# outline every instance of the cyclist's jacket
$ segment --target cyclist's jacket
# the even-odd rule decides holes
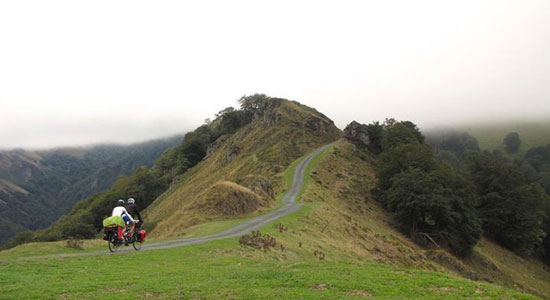
[[[127,211],[129,214],[137,216],[139,221],[143,223],[142,217],[141,217],[138,209],[136,204],[126,204],[125,207]]]
[[[121,217],[128,216],[133,223],[134,221],[131,215],[129,214],[124,206],[118,206],[114,208],[112,212],[112,216],[119,216]]]

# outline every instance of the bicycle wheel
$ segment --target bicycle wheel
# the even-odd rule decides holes
[[[141,249],[142,243],[139,239],[138,241],[138,236],[136,232],[135,231],[132,238],[133,240],[132,245],[133,243],[133,248],[137,251]]]
[[[110,252],[116,252],[118,250],[119,246],[119,244],[117,238],[114,234],[111,234],[109,239],[108,241],[108,245]]]

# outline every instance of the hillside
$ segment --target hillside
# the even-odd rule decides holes
[[[222,135],[209,147],[207,156],[196,166],[181,177],[144,212],[153,237],[169,237],[184,234],[188,227],[210,221],[245,217],[261,213],[277,205],[274,196],[281,193],[285,185],[282,173],[292,161],[312,150],[339,138],[341,134],[330,119],[313,109],[295,102],[279,99],[271,99],[267,108],[250,123],[231,135]]]
[[[476,138],[482,150],[501,150],[504,154],[503,140],[506,135],[511,132],[518,132],[522,143],[519,150],[520,154],[535,146],[543,146],[550,143],[550,122],[546,121],[518,121],[514,122],[510,121],[503,121],[498,123],[476,123],[454,126],[456,130],[467,132]]]
[[[85,148],[66,148],[42,151],[35,151],[17,150],[0,152],[0,246],[10,239],[16,232],[26,230],[34,230],[46,227],[68,211],[77,201],[104,190],[110,186],[119,176],[128,174],[138,167],[143,166],[151,166],[155,159],[168,148],[181,141],[182,137],[175,137],[126,146],[110,145],[103,145]]]
[[[375,175],[372,158],[365,155],[349,142],[342,140],[329,152],[312,173],[310,183],[302,198],[303,202],[311,202],[313,206],[312,211],[300,219],[295,226],[289,225],[289,233],[284,235],[282,242],[286,245],[301,242],[306,249],[323,251],[328,259],[335,259],[350,256],[400,267],[446,272],[472,280],[492,282],[512,288],[539,295],[545,298],[550,297],[550,269],[540,261],[522,258],[487,239],[482,239],[474,249],[474,253],[467,259],[461,260],[446,252],[435,247],[422,247],[412,242],[410,238],[398,230],[399,226],[392,216],[383,209],[371,196],[370,189],[375,186]]]

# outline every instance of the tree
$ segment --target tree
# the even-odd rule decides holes
[[[505,148],[508,153],[517,153],[520,147],[521,143],[521,141],[518,133],[516,132],[510,132],[504,137],[503,142]]]
[[[461,160],[467,152],[479,152],[480,148],[477,140],[472,136],[466,132],[459,132],[451,131],[449,132],[437,132],[429,134],[427,138],[429,144],[433,146],[438,154],[443,151],[449,151],[455,154],[457,158]]]
[[[243,111],[250,115],[254,115],[256,113],[262,113],[264,109],[267,105],[267,103],[270,98],[264,94],[253,94],[255,95],[247,96],[242,96],[238,101]]]
[[[413,237],[421,233],[448,244],[452,251],[459,256],[464,257],[470,254],[473,247],[481,235],[481,223],[475,212],[475,197],[473,186],[463,177],[448,165],[443,164],[429,173],[417,168],[410,168],[394,176],[392,180],[392,185],[387,192],[388,209],[396,213],[396,218],[407,227]]]
[[[402,144],[383,151],[379,156],[376,164],[377,176],[379,180],[379,188],[384,191],[390,188],[392,184],[392,178],[401,172],[411,168],[416,168],[425,172],[429,172],[436,167],[433,150],[428,144]]]
[[[479,201],[477,207],[477,211],[483,222],[483,227],[486,235],[494,239],[504,246],[522,255],[530,255],[539,247],[545,234],[543,227],[547,217],[544,211],[544,207],[547,195],[538,184],[526,184],[523,175],[517,167],[506,161],[493,157],[486,153],[482,154],[475,153],[469,155],[466,165],[471,181],[475,183]]]
[[[382,146],[383,150],[389,149],[396,146],[403,144],[420,144],[417,134],[413,133],[408,126],[400,122],[395,123],[391,123],[391,125],[386,125],[384,134],[382,140]]]
[[[524,157],[536,171],[541,172],[550,172],[550,144],[544,146],[539,146],[528,149],[525,154]]]
[[[370,151],[376,155],[380,154],[382,151],[382,142],[384,131],[384,127],[378,122],[374,122],[365,126],[370,140],[370,143],[368,147]]]

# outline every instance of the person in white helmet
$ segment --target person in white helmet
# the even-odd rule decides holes
[[[133,198],[129,198],[125,207],[128,213],[133,216],[136,216],[140,223],[143,223],[143,221],[138,208],[136,204],[135,203],[135,199]]]
[[[135,222],[131,215],[128,212],[124,206],[124,200],[120,199],[117,202],[117,206],[113,209],[112,214],[112,216],[118,216],[122,217],[126,224],[126,229],[123,235],[127,235],[130,227],[132,231],[133,230],[134,224]]]

